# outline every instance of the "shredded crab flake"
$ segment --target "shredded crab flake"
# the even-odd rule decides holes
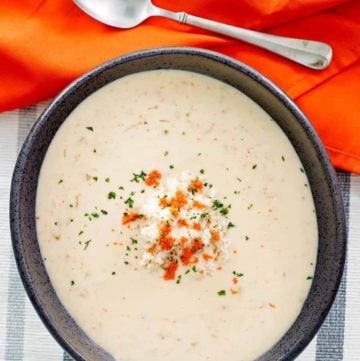
[[[143,247],[143,253],[139,258],[140,265],[149,268],[156,268],[164,270],[163,279],[168,280],[175,280],[178,270],[183,267],[187,268],[185,274],[190,272],[203,276],[221,268],[221,264],[228,260],[230,242],[226,237],[229,227],[229,213],[232,206],[223,204],[216,196],[216,192],[213,187],[209,187],[202,174],[195,177],[187,173],[182,173],[180,179],[174,178],[164,178],[159,171],[153,170],[147,176],[144,181],[146,185],[152,188],[151,194],[138,209],[127,210],[123,215],[122,224],[130,228]]]

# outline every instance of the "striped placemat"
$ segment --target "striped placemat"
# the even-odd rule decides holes
[[[35,106],[0,114],[0,360],[11,361],[49,361],[72,360],[60,347],[48,332],[36,314],[25,293],[18,274],[12,251],[9,228],[8,210],[10,185],[13,168],[19,151],[27,134],[35,120],[45,107],[46,102]],[[338,171],[338,175],[340,184],[343,194],[349,234],[348,255],[345,272],[341,286],[335,302],[330,313],[322,327],[307,349],[299,356],[298,361],[360,361],[360,206],[360,176]]]

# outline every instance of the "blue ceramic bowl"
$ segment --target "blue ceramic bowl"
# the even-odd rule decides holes
[[[301,160],[308,177],[316,207],[319,235],[319,244],[316,269],[310,292],[296,321],[279,342],[257,360],[292,360],[305,348],[317,331],[324,320],[334,300],[343,272],[346,249],[345,219],[341,196],[334,171],[319,138],[307,119],[294,103],[281,90],[262,75],[245,65],[233,59],[214,52],[191,48],[163,48],[138,52],[115,59],[93,70],[74,82],[57,97],[40,117],[32,129],[24,144],[17,161],[12,182],[10,208],[11,231],[14,251],[20,275],[27,293],[37,312],[53,336],[76,360],[112,360],[111,356],[89,339],[74,321],[60,302],[49,279],[41,256],[37,239],[35,220],[35,202],[39,172],[46,152],[56,132],[75,107],[96,90],[114,80],[136,72],[157,69],[182,69],[207,75],[229,84],[243,92],[261,106],[279,125],[288,137]]]

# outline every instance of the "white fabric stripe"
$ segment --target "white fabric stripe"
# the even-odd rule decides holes
[[[299,361],[314,361],[316,357],[316,351],[317,337],[315,336],[314,338],[304,351],[302,352],[296,360]]]
[[[24,361],[63,361],[63,350],[52,337],[45,327],[28,299],[26,299],[25,306],[25,319],[24,342]]]
[[[0,361],[5,359],[6,336],[7,310],[9,270],[12,251],[10,238],[9,223],[9,192],[13,168],[16,160],[17,150],[18,116],[18,110],[11,112],[0,114],[0,265],[1,269],[0,284]]]
[[[360,176],[352,175],[351,177],[349,223],[347,264],[348,270],[347,284],[346,321],[344,347],[344,361],[356,361],[360,359]]]

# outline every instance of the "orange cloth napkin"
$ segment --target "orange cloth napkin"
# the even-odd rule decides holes
[[[360,173],[360,1],[330,0],[194,0],[190,1],[176,0],[155,0],[155,4],[174,11],[186,11],[192,14],[235,25],[270,32],[276,34],[323,41],[330,44],[334,51],[334,60],[329,68],[321,72],[310,70],[265,51],[238,41],[162,18],[152,18],[136,28],[125,30],[115,29],[99,23],[87,16],[69,0],[24,0],[20,1],[2,0],[0,4],[0,111],[21,107],[52,97],[72,80],[100,63],[125,53],[145,48],[165,46],[192,46],[210,49],[232,56],[262,72],[291,96],[308,116],[320,135],[335,166],[350,171]]]

